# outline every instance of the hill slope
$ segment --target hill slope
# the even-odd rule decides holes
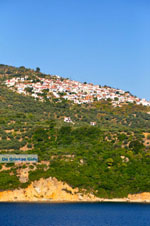
[[[132,103],[127,103],[120,106],[114,107],[110,100],[101,100],[79,105],[61,98],[59,102],[53,95],[50,99],[44,98],[44,101],[36,100],[29,95],[19,94],[9,89],[5,84],[5,80],[17,77],[30,76],[33,80],[38,76],[46,77],[48,75],[44,75],[38,71],[23,68],[18,68],[2,65],[0,67],[0,76],[1,80],[0,89],[0,153],[36,153],[39,157],[39,162],[35,164],[0,164],[0,189],[4,190],[22,187],[26,187],[33,181],[42,178],[55,177],[60,180],[67,182],[70,186],[85,189],[99,197],[122,197],[126,196],[130,193],[134,193],[150,191],[150,182],[149,178],[150,172],[150,114],[149,116],[150,108],[145,106]],[[64,123],[64,117],[70,117],[73,123]],[[97,126],[91,126],[89,122],[95,122]]]

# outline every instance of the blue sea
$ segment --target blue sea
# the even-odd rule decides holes
[[[0,226],[150,226],[150,205],[146,204],[139,204],[117,203],[50,203],[37,203],[39,204],[31,203],[0,203]]]

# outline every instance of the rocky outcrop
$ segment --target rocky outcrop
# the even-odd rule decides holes
[[[47,179],[42,179],[42,177],[39,181],[35,181],[30,184],[27,188],[23,189],[18,189],[11,191],[12,190],[0,192],[0,201],[60,201],[58,202],[67,201],[97,201],[100,199],[91,194],[84,194],[80,192],[78,188],[73,189],[67,184],[57,180],[56,178],[51,178],[51,177]]]
[[[138,194],[129,194],[127,198],[119,198],[109,199],[99,198],[95,196],[92,194],[88,194],[84,192],[81,193],[78,188],[73,189],[73,188],[66,183],[59,181],[55,178],[50,177],[50,178],[45,179],[41,178],[39,181],[35,181],[30,184],[27,188],[23,189],[19,189],[4,191],[0,192],[0,202],[24,202],[22,201],[29,202],[60,202],[98,202],[149,202],[150,204],[150,193],[146,192]]]
[[[150,192],[142,192],[144,193],[134,194],[131,195],[130,193],[128,196],[129,201],[134,202],[146,202],[150,203]]]

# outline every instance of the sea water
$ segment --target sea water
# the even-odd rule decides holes
[[[0,203],[0,226],[150,226],[150,204],[139,204],[117,203]]]

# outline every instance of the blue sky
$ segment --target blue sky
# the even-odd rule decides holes
[[[40,67],[42,72],[68,77],[74,80],[92,82],[95,84],[108,85],[128,91],[142,98],[150,99],[150,1],[146,0],[41,0],[0,0],[0,63],[16,66],[25,66],[29,68],[33,68]]]

